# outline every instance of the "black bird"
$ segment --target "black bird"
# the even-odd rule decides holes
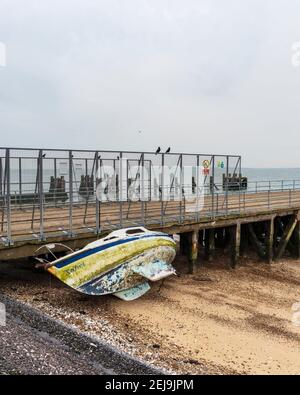
[[[46,153],[45,152],[42,156],[44,159],[46,157]]]
[[[161,149],[162,148],[158,147],[155,153],[156,154],[160,153]]]
[[[167,154],[170,153],[171,149],[169,146],[165,153]]]

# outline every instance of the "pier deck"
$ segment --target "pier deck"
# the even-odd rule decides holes
[[[158,229],[170,233],[186,233],[195,230],[216,228],[254,222],[264,221],[279,216],[291,215],[296,211],[300,210],[300,190],[279,192],[277,191],[267,192],[235,194],[229,195],[226,203],[225,195],[205,196],[203,207],[198,212],[194,211],[196,203],[193,199],[183,202],[172,201],[166,202],[108,202],[99,204],[99,219],[100,233],[96,228],[96,203],[90,203],[88,207],[83,204],[72,205],[72,220],[70,225],[70,208],[62,204],[55,207],[43,207],[43,238],[40,233],[41,221],[40,212],[38,207],[33,215],[32,208],[12,208],[10,213],[12,241],[9,246],[3,233],[0,244],[0,259],[18,258],[31,255],[38,245],[53,242],[62,242],[75,248],[81,247],[88,242],[117,228],[144,225],[151,229]]]

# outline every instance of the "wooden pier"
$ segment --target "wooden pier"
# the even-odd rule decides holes
[[[206,259],[211,260],[216,246],[230,251],[231,267],[235,267],[239,261],[241,252],[250,247],[257,252],[258,257],[268,262],[281,258],[285,252],[300,258],[300,191],[285,191],[287,192],[250,193],[229,196],[226,211],[224,205],[224,195],[214,202],[216,215],[212,217],[212,196],[205,196],[203,208],[198,212],[190,212],[189,207],[194,202],[146,202],[100,203],[99,214],[101,231],[97,234],[95,227],[95,221],[96,203],[87,208],[82,203],[72,208],[72,228],[70,232],[69,213],[69,208],[64,206],[44,208],[43,225],[43,238],[39,236],[40,222],[39,210],[33,217],[32,210],[21,209],[15,208],[11,210],[11,232],[13,240],[12,245],[0,244],[0,260],[6,260],[32,256],[37,248],[42,244],[56,242],[64,243],[74,249],[83,247],[87,243],[120,227],[144,225],[151,229],[159,230],[172,234],[179,234],[181,239],[180,246],[181,252],[189,257],[191,273],[200,263],[198,258],[199,252],[203,248]],[[164,213],[161,221],[162,209]]]
[[[49,243],[62,243],[74,249],[81,248],[89,242],[105,235],[113,230],[125,227],[140,226],[180,235],[180,251],[189,258],[191,273],[201,262],[200,255],[209,261],[213,259],[216,248],[228,251],[231,267],[235,267],[246,250],[250,248],[262,259],[268,262],[279,259],[286,253],[296,257],[300,257],[300,180],[253,182],[242,176],[241,157],[236,155],[136,152],[62,150],[11,148],[0,148],[0,260],[6,260],[31,257],[39,246]],[[112,178],[113,196],[103,193],[99,199],[98,192],[99,183]],[[135,199],[130,196],[133,188]],[[114,174],[109,175],[108,166]]]

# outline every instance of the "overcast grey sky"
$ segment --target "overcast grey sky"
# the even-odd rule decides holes
[[[270,167],[300,167],[300,67],[292,67],[292,44],[300,41],[300,0],[294,0],[113,0],[0,0],[0,41],[6,45],[6,67],[0,67],[0,116],[1,146],[31,146],[106,149],[154,150],[158,145],[165,147],[170,145],[174,151],[243,154],[244,165]]]

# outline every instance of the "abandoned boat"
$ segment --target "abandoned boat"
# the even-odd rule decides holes
[[[99,295],[112,294],[124,300],[133,300],[143,295],[150,289],[149,281],[157,281],[174,274],[175,270],[171,264],[176,254],[176,243],[170,235],[160,232],[150,231],[142,227],[136,227],[114,231],[107,236],[94,242],[90,243],[80,250],[69,254],[52,262],[43,263],[46,270],[66,284],[80,292],[91,295]],[[46,246],[49,251],[56,246],[54,244]]]

